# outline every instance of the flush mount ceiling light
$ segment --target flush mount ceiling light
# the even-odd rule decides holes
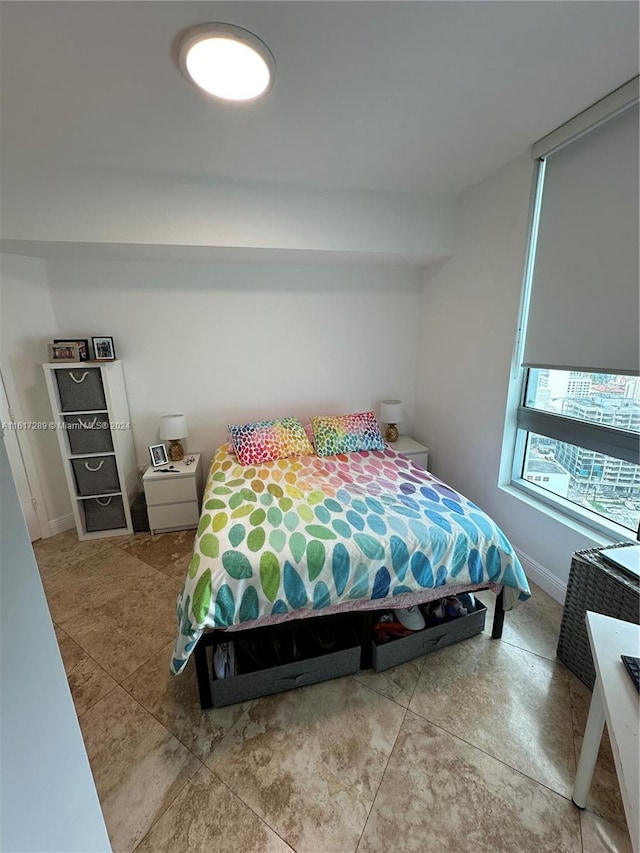
[[[275,61],[269,49],[257,36],[242,28],[229,24],[211,23],[200,25],[188,30],[181,38],[178,50],[178,61],[183,74],[205,92],[225,100],[250,101],[265,95],[272,86],[275,72]]]

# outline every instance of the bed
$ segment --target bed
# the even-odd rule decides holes
[[[240,463],[232,445],[222,444],[214,454],[203,497],[201,516],[188,571],[177,602],[178,633],[170,665],[174,675],[182,672],[199,641],[211,632],[231,632],[336,613],[405,608],[454,593],[487,588],[500,595],[492,636],[500,636],[503,613],[531,596],[527,579],[511,544],[490,517],[455,490],[383,443],[378,449],[319,456],[312,452],[249,465]],[[202,697],[204,673],[198,670],[199,683]]]

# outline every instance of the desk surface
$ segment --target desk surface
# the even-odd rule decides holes
[[[640,767],[640,747],[638,735],[640,714],[639,695],[620,658],[621,654],[640,656],[640,626],[588,611],[586,620],[596,673],[602,692],[607,726],[633,849],[639,850],[640,820],[640,789],[639,785]]]

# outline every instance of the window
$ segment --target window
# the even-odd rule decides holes
[[[594,515],[634,532],[640,526],[640,465],[633,462],[634,451],[640,440],[640,378],[620,375],[586,373],[574,371],[527,369],[523,403],[516,418],[521,431],[521,453],[516,455],[515,479],[538,485],[547,491],[550,498],[558,497],[574,505],[577,514]],[[590,425],[598,425],[595,432]]]
[[[519,339],[517,344],[510,412],[516,423],[511,482],[554,508],[619,538],[631,538],[640,532],[640,336],[638,174],[638,77],[532,147],[538,168],[534,197]]]

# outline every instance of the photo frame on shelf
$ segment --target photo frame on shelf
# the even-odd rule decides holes
[[[60,346],[71,344],[77,344],[79,351],[79,361],[87,361],[89,358],[89,343],[88,339],[78,339],[74,340],[68,338],[54,339],[52,344]]]
[[[94,360],[101,361],[110,361],[115,359],[115,353],[113,337],[105,336],[101,336],[99,337],[92,337]]]
[[[168,458],[166,448],[164,444],[149,445],[149,451],[151,459],[152,465],[154,468],[159,467],[168,463]]]
[[[76,362],[80,360],[79,355],[79,347],[77,342],[71,342],[68,341],[60,343],[53,343],[48,345],[49,362]]]

